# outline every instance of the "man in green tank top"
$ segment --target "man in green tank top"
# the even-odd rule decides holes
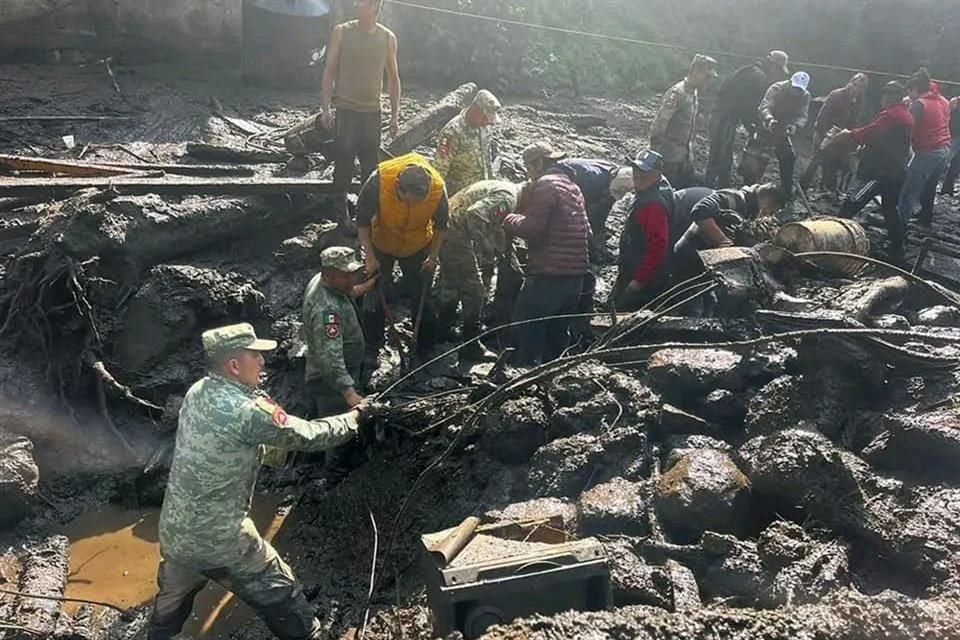
[[[336,26],[333,32],[323,79],[322,97],[323,123],[326,128],[335,128],[336,141],[334,157],[334,183],[345,192],[354,176],[355,160],[359,159],[362,183],[375,170],[379,161],[381,114],[380,101],[384,74],[386,73],[391,109],[390,131],[393,135],[397,132],[401,89],[397,63],[397,39],[394,33],[378,22],[383,0],[356,0],[357,19]],[[331,107],[336,107],[335,118]]]

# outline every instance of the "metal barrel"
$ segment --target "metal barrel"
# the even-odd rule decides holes
[[[853,220],[835,217],[821,217],[812,219],[785,224],[779,231],[774,239],[773,244],[795,253],[819,251],[832,251],[850,253],[860,255],[868,255],[870,248],[869,240],[863,227]],[[852,277],[857,275],[867,264],[862,261],[840,257],[829,256],[811,260],[820,266]]]

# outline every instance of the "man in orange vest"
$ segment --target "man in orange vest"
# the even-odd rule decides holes
[[[402,285],[408,295],[414,317],[424,295],[420,328],[416,344],[421,353],[430,349],[435,341],[436,320],[429,293],[449,218],[448,200],[443,179],[425,158],[414,152],[381,163],[361,189],[357,206],[357,222],[359,239],[364,250],[367,276],[380,272],[390,278],[395,263],[399,264],[402,274]],[[368,296],[364,306],[368,314],[368,334],[371,344],[378,348],[383,339],[384,313],[381,296]]]

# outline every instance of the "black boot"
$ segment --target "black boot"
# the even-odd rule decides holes
[[[497,358],[495,354],[491,351],[479,340],[470,342],[460,349],[460,358],[463,361],[478,362]],[[479,325],[465,325],[463,329],[463,339],[465,343],[480,335],[480,329]]]
[[[439,310],[437,318],[436,339],[436,343],[451,342],[456,340],[456,334],[455,327],[457,320],[457,314],[456,307],[444,307]]]

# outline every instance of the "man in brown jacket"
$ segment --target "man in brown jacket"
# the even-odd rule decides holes
[[[862,111],[863,101],[869,81],[865,73],[856,73],[845,86],[831,91],[821,108],[814,127],[814,156],[802,179],[802,183],[805,188],[812,185],[818,168],[822,168],[823,189],[834,190],[837,186],[837,174],[842,168],[843,162],[855,148],[835,146],[824,150],[824,142],[831,130],[850,130],[857,126]]]
[[[589,269],[589,226],[583,194],[564,169],[557,164],[566,155],[557,151],[546,140],[528,146],[523,152],[523,160],[531,181],[521,194],[517,213],[505,215],[504,224],[506,231],[527,240],[528,260],[525,280],[516,303],[514,314],[515,321],[576,313],[585,277]],[[517,328],[518,364],[531,366],[560,357],[569,342],[570,320],[559,319],[523,325]]]

